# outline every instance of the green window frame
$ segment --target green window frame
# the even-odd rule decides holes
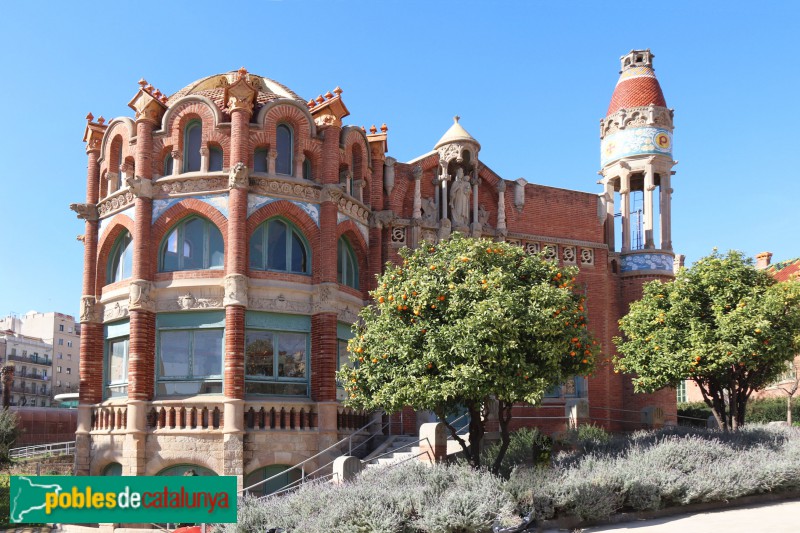
[[[350,353],[347,348],[348,342],[353,336],[352,327],[350,324],[339,322],[337,325],[337,358],[336,369],[337,371],[345,366],[353,368],[353,363],[350,358]],[[337,391],[337,400],[341,401],[345,400],[347,396],[342,383],[336,379]]]
[[[348,241],[343,236],[338,240],[337,253],[337,275],[338,283],[343,284],[355,289],[359,289],[359,282],[358,263],[354,252]]]
[[[262,147],[258,148],[254,151],[254,158],[253,171],[260,173],[268,173],[268,150]]]
[[[129,320],[104,325],[104,370],[103,374],[104,384],[104,398],[127,397],[128,381],[129,349]]]
[[[288,272],[311,275],[311,260],[310,247],[301,231],[289,221],[281,217],[274,217],[262,223],[254,230],[249,243],[249,260],[250,268],[254,270]]]
[[[169,176],[173,174],[174,168],[174,160],[171,153],[165,156],[163,163],[163,176]]]
[[[298,396],[309,397],[310,361],[311,344],[310,339],[310,317],[304,316],[257,312],[247,312],[246,317],[245,342],[245,393],[256,395]]]
[[[276,130],[276,147],[277,155],[275,163],[275,170],[276,174],[289,175],[293,175],[293,130],[288,124],[282,123],[277,125]]]
[[[211,146],[209,149],[209,159],[208,168],[209,172],[215,172],[223,170],[223,163],[224,159],[223,150],[219,147],[215,146]]]
[[[170,272],[188,270],[222,269],[224,265],[224,241],[220,230],[207,219],[197,216],[190,216],[180,221],[164,238],[160,246],[159,259],[159,272]]]
[[[157,315],[156,364],[156,396],[178,396],[204,394],[218,394],[223,392],[223,363],[225,344],[225,317],[222,311],[205,312],[165,313]]]
[[[116,240],[112,248],[107,267],[107,284],[130,278],[132,276],[133,258],[133,239],[128,231],[124,231]]]
[[[201,170],[201,157],[200,150],[202,146],[202,122],[199,120],[191,120],[184,129],[184,145],[183,172],[193,172]]]

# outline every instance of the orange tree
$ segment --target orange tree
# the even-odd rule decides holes
[[[584,375],[592,371],[597,348],[587,328],[584,296],[575,291],[575,268],[561,268],[537,255],[527,255],[520,247],[502,242],[465,238],[456,233],[451,239],[435,245],[424,243],[415,250],[401,250],[402,265],[388,265],[372,295],[374,303],[362,309],[349,349],[352,366],[340,369],[337,376],[349,395],[346,405],[362,409],[382,409],[393,413],[406,406],[434,412],[460,443],[473,467],[479,466],[487,405],[493,398],[497,403],[502,446],[492,469],[497,471],[508,446],[513,404],[519,402],[538,403],[547,390],[575,375]],[[456,429],[445,418],[460,407],[469,410],[469,444],[456,434]]]
[[[656,281],[645,284],[642,299],[632,304],[629,313],[619,322],[623,337],[615,338],[620,356],[615,359],[616,369],[634,374],[633,382],[636,392],[650,392],[688,380],[696,383],[721,428],[735,430],[744,423],[746,404],[752,392],[773,383],[797,352],[800,341],[800,282],[778,283],[766,273],[753,267],[752,262],[733,250],[723,257],[715,250],[712,255],[702,258],[689,268],[680,270],[674,281],[666,284]]]

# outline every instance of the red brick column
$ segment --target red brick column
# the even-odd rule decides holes
[[[130,331],[128,377],[128,400],[148,401],[153,398],[155,367],[155,335],[156,321],[154,296],[152,292],[152,283],[156,266],[151,262],[151,235],[152,213],[152,194],[151,190],[152,168],[151,160],[153,147],[152,133],[156,122],[142,114],[136,121],[137,138],[134,193],[136,197],[134,207],[135,216],[133,240],[133,267],[129,303]]]
[[[98,222],[96,217],[86,217],[83,240],[84,244],[84,256],[80,320],[82,331],[80,342],[80,377],[79,400],[82,404],[93,404],[102,401],[103,389],[103,337],[101,320],[96,309],[96,299],[100,291],[95,285],[97,268]],[[100,144],[103,128],[91,123],[87,128],[87,153],[88,157],[86,201],[88,205],[96,205],[98,201],[99,182],[100,176],[99,166]]]
[[[245,313],[247,302],[247,262],[248,240],[246,224],[248,191],[248,169],[243,166],[248,160],[249,142],[249,121],[252,111],[252,106],[245,103],[231,110],[231,178],[229,197],[229,213],[226,256],[226,289],[225,293],[226,325],[224,371],[224,391],[227,398],[244,399],[244,383]]]
[[[367,277],[367,286],[362,288],[364,293],[375,288],[376,284],[375,275],[381,273],[383,263],[382,259],[383,233],[381,224],[371,224],[369,230]],[[382,210],[384,204],[383,191],[384,169],[384,154],[380,148],[383,143],[375,143],[371,148],[372,172],[370,186],[370,201],[373,211]]]

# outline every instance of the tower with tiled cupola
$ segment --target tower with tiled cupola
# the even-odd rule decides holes
[[[606,240],[609,246],[612,270],[620,275],[621,306],[620,315],[626,314],[631,302],[641,298],[642,284],[657,279],[668,281],[673,278],[674,253],[672,248],[671,223],[672,169],[677,162],[673,160],[673,110],[669,109],[653,67],[653,54],[648,50],[631,50],[620,58],[621,66],[620,74],[605,117],[600,121],[602,193],[600,197],[605,220]],[[674,402],[674,395],[669,392],[659,392],[665,399]],[[632,395],[629,384],[626,388],[627,394]]]

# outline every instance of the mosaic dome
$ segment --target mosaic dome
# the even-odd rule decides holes
[[[662,90],[652,67],[648,66],[635,66],[623,70],[616,85],[606,116],[613,114],[623,108],[646,106],[652,104],[663,107],[667,106]]]

